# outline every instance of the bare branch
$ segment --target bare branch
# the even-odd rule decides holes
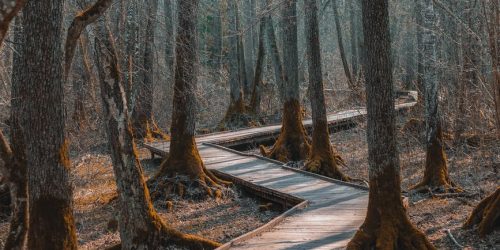
[[[1,45],[4,39],[8,29],[10,23],[16,15],[21,9],[25,4],[28,0],[0,0],[0,45]]]
[[[68,30],[65,47],[65,80],[67,79],[74,55],[77,43],[81,33],[86,27],[88,25],[96,21],[99,17],[103,15],[107,9],[111,6],[113,0],[98,0],[95,4],[74,18]]]

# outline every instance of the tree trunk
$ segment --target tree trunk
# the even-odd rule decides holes
[[[309,61],[308,65],[309,69],[309,89],[311,94],[310,98],[311,102],[313,125],[312,147],[305,165],[307,171],[319,174],[333,178],[347,181],[350,179],[339,170],[339,165],[345,165],[344,161],[335,151],[330,142],[330,140],[323,88],[320,42],[319,35],[319,30],[317,16],[317,8],[316,1],[305,1],[306,24],[305,29],[307,53]]]
[[[174,0],[164,0],[165,20],[165,54],[166,70],[167,72],[166,77],[165,92],[167,96],[165,103],[165,112],[171,115],[171,107],[173,91],[173,86],[175,66],[175,36],[174,32],[175,24],[174,19],[173,8]]]
[[[11,218],[8,236],[5,243],[4,249],[23,249],[25,243],[28,226],[28,206],[27,202],[28,198],[27,181],[26,170],[27,172],[26,152],[27,148],[24,142],[24,135],[21,125],[26,123],[21,121],[24,108],[23,102],[20,94],[22,89],[26,90],[27,86],[22,84],[20,80],[24,71],[21,64],[25,36],[22,27],[22,18],[20,14],[16,19],[16,25],[14,29],[14,48],[17,53],[14,53],[12,74],[11,83],[12,81],[11,92],[11,112],[10,116],[11,140],[11,149],[12,153],[10,159],[4,161],[8,168],[8,172],[3,175],[7,177],[11,198]]]
[[[164,223],[156,212],[151,202],[148,190],[142,172],[142,168],[136,154],[136,147],[128,114],[125,94],[116,52],[109,32],[103,20],[99,26],[99,34],[100,40],[96,39],[97,52],[102,100],[104,109],[104,114],[107,132],[120,203],[119,224],[121,243],[121,249],[162,249],[170,245],[192,249],[215,249],[220,244],[190,235],[185,235],[171,228]]]
[[[297,17],[296,0],[289,0],[284,3],[283,16],[284,27],[283,44],[285,67],[284,84],[285,82],[284,95],[284,103],[281,133],[273,147],[270,151],[266,150],[264,146],[260,145],[260,151],[264,156],[284,162],[303,160],[307,158],[310,148],[309,139],[302,123],[302,110],[300,104],[300,98],[298,76],[298,59],[297,36]]]
[[[370,191],[367,215],[363,224],[348,245],[346,249],[435,249],[421,232],[412,225],[406,213],[401,197],[399,157],[397,147],[395,125],[394,95],[392,75],[392,64],[390,60],[390,42],[388,0],[363,0],[363,24],[364,36],[367,54],[365,72],[367,99],[367,131],[369,170],[369,181]]]
[[[349,8],[350,14],[349,12],[350,24],[351,46],[351,60],[353,80],[357,77],[359,72],[358,65],[358,51],[357,30],[355,19],[357,18],[355,11],[355,6],[357,5],[357,1],[353,0],[349,1]]]
[[[471,228],[476,225],[478,225],[478,231],[480,236],[483,237],[500,228],[500,188],[497,188],[497,190],[489,196],[482,200],[475,208],[466,222],[463,227],[466,228]]]
[[[342,30],[336,0],[332,0],[332,6],[334,13],[335,24],[336,28],[338,41],[339,49],[340,54],[343,65],[344,70],[348,83],[349,88],[355,95],[358,90],[351,74],[347,60],[344,48]]]
[[[241,127],[248,126],[250,121],[249,117],[246,113],[245,101],[244,97],[246,85],[245,81],[246,77],[245,72],[244,51],[241,42],[242,42],[241,35],[239,32],[239,23],[237,2],[234,0],[228,2],[229,34],[229,73],[230,95],[230,102],[224,118],[219,124],[219,129],[223,130]]]
[[[254,114],[259,114],[260,112],[261,101],[262,89],[262,78],[264,67],[265,52],[264,43],[264,35],[266,23],[265,21],[266,19],[264,16],[260,21],[260,25],[258,43],[258,49],[256,65],[253,86],[252,94],[250,102],[250,112]]]
[[[157,6],[158,0],[154,0],[148,4],[146,33],[145,42],[145,48],[143,57],[143,61],[142,80],[143,78],[142,84],[137,85],[137,94],[135,97],[135,104],[133,107],[133,111],[132,115],[134,136],[139,139],[151,140],[151,134],[147,132],[151,131],[150,125],[152,124],[153,96],[154,66],[155,55],[154,57],[154,44],[156,21]]]
[[[415,11],[416,19],[417,30],[416,34],[417,52],[417,79],[416,84],[418,96],[419,104],[424,98],[424,93],[423,76],[424,72],[423,65],[423,40],[422,42],[423,26],[422,5],[421,1],[416,1]]]
[[[254,82],[254,71],[255,47],[254,42],[257,35],[256,30],[256,26],[254,25],[255,19],[255,10],[253,10],[254,6],[254,0],[244,0],[243,10],[244,16],[244,24],[243,26],[245,30],[241,30],[243,38],[245,56],[246,76],[249,85],[247,95],[249,97],[253,88],[250,84]]]
[[[423,32],[422,37],[423,49],[422,53],[423,57],[423,84],[425,88],[426,143],[426,159],[424,177],[423,181],[411,189],[439,189],[444,192],[455,189],[453,183],[450,179],[448,174],[447,159],[444,147],[441,124],[441,118],[438,106],[439,102],[438,97],[439,83],[437,71],[435,63],[437,62],[437,39],[434,33],[436,30],[437,17],[432,0],[425,0],[420,3],[422,8],[423,26]]]
[[[64,98],[63,84],[64,80],[62,28],[63,12],[63,0],[40,0],[28,2],[23,11],[23,27],[26,37],[21,54],[23,58],[19,61],[23,71],[20,77],[19,97],[22,101],[23,111],[19,115],[26,144],[27,171],[29,191],[29,216],[28,249],[76,249],[77,243],[73,216],[72,189],[70,178],[70,163],[68,153],[68,142],[65,135]]]
[[[237,38],[237,45],[238,67],[239,77],[241,82],[244,96],[250,96],[250,79],[247,70],[247,61],[246,57],[247,57],[245,48],[246,48],[244,39],[243,38],[243,31],[241,25],[238,2],[237,0],[230,0],[229,4],[229,8],[234,10],[235,26],[236,28],[234,33]]]
[[[274,27],[273,21],[271,15],[265,17],[266,26],[266,30],[267,44],[268,52],[271,57],[274,70],[274,75],[279,94],[280,99],[281,103],[284,103],[284,71],[277,43]]]
[[[196,27],[198,11],[198,0],[189,0],[184,1],[179,1],[179,26],[176,44],[184,46],[176,46],[176,62],[173,112],[172,119],[170,149],[169,155],[165,161],[161,164],[159,172],[150,182],[152,188],[154,193],[152,198],[158,198],[162,194],[171,195],[170,191],[176,189],[178,194],[182,197],[187,187],[200,190],[203,195],[208,195],[217,197],[221,197],[221,184],[228,184],[227,182],[221,181],[205,168],[198,151],[195,140],[196,102],[197,76],[198,72],[197,63],[197,47],[196,37],[197,31]],[[200,194],[200,192],[188,192],[193,195],[193,193]]]

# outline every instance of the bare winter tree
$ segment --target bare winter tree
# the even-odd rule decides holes
[[[261,154],[267,157],[278,160],[283,162],[303,160],[307,158],[310,148],[309,139],[302,123],[302,110],[300,104],[300,96],[298,74],[298,59],[297,36],[297,11],[296,0],[288,0],[283,3],[283,20],[284,24],[283,45],[285,67],[284,82],[284,96],[282,126],[281,132],[276,142],[270,150],[261,145],[260,148]]]
[[[315,1],[305,1],[306,23],[306,44],[309,62],[308,61],[309,71],[309,79],[311,98],[310,96],[312,110],[313,126],[312,147],[305,167],[309,171],[333,178],[347,181],[349,178],[340,171],[339,166],[345,164],[341,157],[335,151],[330,142],[323,87],[319,32],[317,16],[317,5]]]
[[[365,81],[367,97],[367,131],[369,170],[369,182],[370,190],[367,216],[363,224],[348,244],[347,249],[435,249],[426,238],[424,234],[414,227],[408,217],[402,202],[399,158],[396,141],[393,80],[392,79],[392,66],[390,53],[391,49],[389,26],[389,0],[363,0],[362,4],[363,20],[363,27],[366,50]]]

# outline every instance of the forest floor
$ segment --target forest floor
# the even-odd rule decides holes
[[[173,200],[173,210],[169,211],[166,206],[166,201],[155,201],[155,207],[162,218],[173,227],[185,233],[194,234],[219,242],[224,243],[245,233],[254,230],[279,215],[282,211],[269,210],[265,211],[259,211],[259,205],[267,204],[268,202],[249,195],[236,186],[227,191],[228,195],[220,200],[208,199],[197,201]],[[116,186],[110,157],[106,154],[87,154],[73,160],[74,209],[79,245],[79,249],[104,249],[118,243],[120,239],[117,230],[117,209],[118,203],[114,197],[116,197]],[[154,174],[161,163],[160,159],[151,160],[148,151],[140,148],[139,153],[146,177]],[[5,242],[9,224],[7,218],[3,218],[0,222],[0,241]]]
[[[465,230],[461,227],[479,201],[496,190],[500,179],[500,141],[492,139],[488,136],[482,135],[467,135],[472,138],[471,143],[458,146],[452,145],[452,141],[446,141],[450,178],[467,192],[475,195],[471,197],[443,198],[433,198],[426,195],[415,195],[410,197],[410,205],[408,210],[411,221],[426,234],[430,241],[439,249],[460,249],[448,236],[446,230],[450,230],[454,238],[466,249],[500,249],[500,231],[495,232],[481,240],[475,230]],[[345,161],[347,166],[341,168],[343,172],[352,177],[368,180],[368,145],[366,139],[366,122],[361,121],[356,128],[332,134],[331,141]],[[424,143],[417,138],[424,138],[423,134],[418,135],[412,131],[403,129],[404,125],[408,122],[408,118],[402,117],[398,122],[398,139],[400,154],[402,189],[407,190],[412,186],[418,183],[423,177],[425,158]],[[299,168],[303,168],[304,162],[288,162],[288,166]],[[258,148],[246,151],[248,153],[259,154]],[[421,127],[418,131],[423,131],[426,129]]]

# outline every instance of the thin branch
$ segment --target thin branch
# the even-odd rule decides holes
[[[1,45],[4,39],[8,29],[10,23],[13,19],[26,3],[28,1],[26,0],[0,0],[0,45]]]
[[[0,158],[6,163],[10,162],[10,158],[11,159],[13,154],[10,146],[1,129],[0,130]]]
[[[103,15],[107,9],[111,6],[113,0],[98,0],[95,4],[74,18],[68,30],[65,47],[65,80],[67,80],[76,48],[77,42],[79,38],[82,31],[90,24],[96,21],[99,17]]]

